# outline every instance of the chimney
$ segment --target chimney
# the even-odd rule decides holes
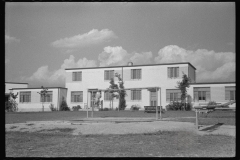
[[[128,66],[133,66],[133,62],[128,62]]]

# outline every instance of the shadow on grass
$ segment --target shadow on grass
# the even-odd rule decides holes
[[[222,125],[225,123],[218,123],[214,125],[203,129],[199,131],[205,131],[212,132],[216,130]]]

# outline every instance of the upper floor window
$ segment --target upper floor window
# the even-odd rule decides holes
[[[131,79],[141,79],[141,69],[131,69]]]
[[[111,80],[111,78],[114,78],[114,70],[105,70],[104,73],[104,80]]]
[[[25,92],[20,92],[20,102],[31,102],[31,91],[27,91]]]
[[[179,77],[179,67],[168,67],[168,78],[175,78]]]
[[[141,100],[141,90],[131,90],[131,100]]]
[[[72,81],[82,81],[82,72],[73,72],[72,75]]]
[[[194,87],[194,100],[195,102],[200,101],[210,101],[211,97],[210,99],[210,87]]]
[[[230,86],[232,87],[228,86],[230,87],[225,87],[225,100],[235,100],[235,86]]]
[[[173,101],[180,101],[181,99],[181,91],[178,89],[167,89],[166,92],[166,101],[170,102]]]
[[[40,98],[42,99],[39,101],[44,102],[52,102],[52,91],[47,91],[47,92],[44,97],[42,94]]]
[[[72,91],[71,94],[71,102],[83,102],[83,91]]]

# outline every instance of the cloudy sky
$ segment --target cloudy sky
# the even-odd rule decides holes
[[[197,82],[234,82],[236,69],[235,64],[235,30],[236,22],[234,2],[220,2],[202,3],[190,2],[178,3],[174,2],[128,3],[91,3],[87,2],[73,3],[58,3],[34,2],[25,3],[7,2],[5,16],[5,81],[10,82],[16,82],[29,83],[29,87],[52,86],[65,87],[65,68],[108,66],[126,65],[129,60],[136,64],[153,64],[177,62],[189,62],[197,68]]]

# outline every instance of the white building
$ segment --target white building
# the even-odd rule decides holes
[[[189,89],[188,90],[189,99],[193,103],[205,102],[214,101],[221,103],[234,99],[235,101],[235,83],[196,83],[196,68],[190,63],[185,62],[181,63],[167,63],[163,64],[141,65],[116,66],[106,67],[78,68],[65,69],[67,74],[66,79],[66,88],[68,88],[67,95],[67,102],[69,107],[79,105],[83,108],[87,105],[91,107],[93,106],[93,102],[92,94],[95,95],[97,91],[109,88],[110,84],[110,79],[114,77],[115,84],[118,84],[118,79],[114,75],[116,73],[120,74],[123,79],[125,89],[126,88],[135,88],[127,91],[126,99],[127,109],[130,109],[131,106],[135,104],[139,104],[143,110],[144,106],[156,105],[156,92],[154,89],[147,89],[153,87],[161,87],[157,92],[158,101],[157,103],[165,108],[171,101],[179,100],[181,95],[180,90],[176,89],[177,82],[182,80],[183,73],[190,77],[192,81]],[[103,102],[103,108],[110,108],[110,96],[108,92],[101,91],[101,99]],[[118,107],[118,99],[114,100],[113,108]]]
[[[18,104],[18,111],[21,112],[27,112],[32,111],[30,112],[41,111],[51,111],[49,107],[52,103],[58,111],[61,104],[62,100],[63,97],[66,101],[67,93],[67,88],[57,87],[48,87],[47,89],[47,95],[48,96],[44,97],[39,94],[42,90],[42,88],[15,88],[9,89],[15,94],[19,93],[18,94],[18,98],[17,96],[16,101]]]

